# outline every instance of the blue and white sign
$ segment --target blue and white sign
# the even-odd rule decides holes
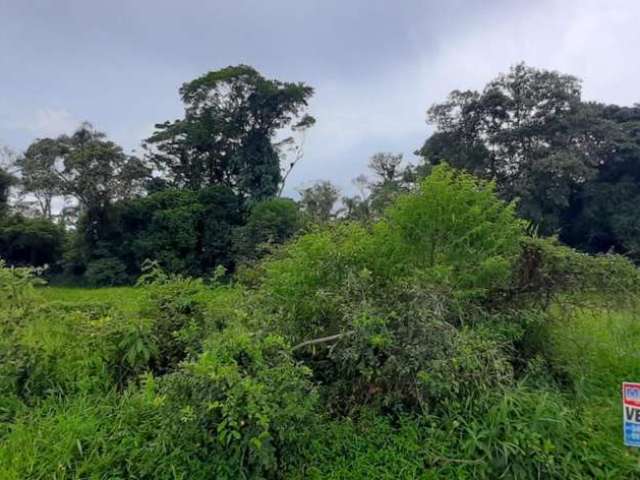
[[[623,422],[624,444],[631,447],[640,447],[640,383],[634,383],[624,382],[622,386],[623,408]]]

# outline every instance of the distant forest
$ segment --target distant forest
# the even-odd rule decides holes
[[[139,277],[144,261],[153,261],[168,272],[207,277],[255,262],[292,237],[322,225],[353,221],[371,225],[400,194],[413,191],[434,166],[445,163],[493,182],[500,198],[515,202],[518,215],[530,221],[530,229],[545,235],[556,235],[565,244],[587,252],[616,252],[640,261],[640,105],[621,106],[582,101],[580,80],[572,76],[519,64],[487,84],[481,91],[452,91],[447,98],[427,109],[427,121],[434,131],[416,151],[416,162],[408,162],[399,154],[382,152],[371,155],[368,172],[353,180],[358,192],[355,196],[341,196],[339,189],[327,180],[300,190],[298,201],[283,197],[285,181],[304,155],[304,135],[316,122],[307,109],[314,88],[304,83],[266,79],[251,66],[237,65],[210,72],[184,84],[179,91],[185,111],[181,119],[158,123],[140,155],[130,155],[87,122],[66,136],[36,139],[24,152],[16,153],[4,148],[0,168],[0,256],[10,265],[43,267],[51,280],[99,285],[127,284]]]

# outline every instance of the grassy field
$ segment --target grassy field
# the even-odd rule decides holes
[[[640,311],[629,310],[625,311],[614,311],[602,309],[580,309],[569,315],[558,316],[550,326],[551,349],[558,362],[577,385],[577,393],[585,398],[617,396],[622,381],[636,381],[640,379]]]
[[[129,287],[92,288],[48,286],[37,290],[47,301],[52,302],[77,303],[83,304],[92,303],[106,303],[116,307],[125,313],[135,313],[139,308],[144,299],[145,291],[140,289]]]
[[[547,334],[549,353],[554,359],[553,363],[561,375],[565,375],[572,380],[576,403],[583,406],[591,418],[597,419],[602,434],[607,436],[611,443],[622,443],[622,422],[621,385],[623,381],[640,382],[640,311],[633,310],[615,311],[603,309],[591,308],[556,314],[555,319],[549,326]]]

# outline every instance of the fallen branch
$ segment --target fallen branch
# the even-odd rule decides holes
[[[342,333],[324,337],[308,340],[305,341],[293,347],[292,350],[296,350],[305,346],[323,343],[329,342],[340,339],[340,338],[352,335],[356,332],[354,331],[349,331]]]

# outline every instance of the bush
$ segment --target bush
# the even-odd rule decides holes
[[[407,283],[418,284],[435,293],[439,292],[458,301],[485,299],[492,292],[507,286],[520,253],[525,224],[515,216],[514,206],[496,198],[493,185],[440,165],[424,180],[418,193],[402,196],[381,221],[368,230],[358,225],[342,225],[303,236],[273,260],[267,261],[264,266],[263,290],[267,300],[272,299],[285,316],[293,315],[300,324],[299,328],[306,333],[335,333],[340,327],[338,303],[350,300],[348,295],[360,296],[362,292],[353,287],[364,274],[376,297],[390,299],[384,294],[391,284]]]
[[[496,197],[494,184],[479,180],[471,175],[441,165],[434,168],[432,173],[424,179],[417,193],[401,196],[388,211],[384,219],[374,231],[379,251],[372,252],[384,267],[387,275],[402,275],[407,269],[414,270],[418,269],[434,283],[447,285],[456,296],[482,296],[495,289],[505,286],[510,280],[513,266],[519,256],[521,249],[520,243],[524,236],[526,223],[516,217],[514,204],[504,202]]]
[[[0,221],[0,255],[9,265],[20,266],[42,266],[47,265],[51,267],[57,266],[62,259],[63,247],[65,236],[63,227],[45,219],[39,218],[27,218],[20,215],[15,215]]]
[[[240,201],[231,190],[223,187],[209,187],[199,191],[179,190],[164,190],[140,199],[135,199],[121,205],[121,214],[118,220],[123,233],[121,245],[112,245],[121,259],[126,259],[129,272],[135,274],[139,273],[143,262],[148,259],[155,260],[169,272],[190,275],[208,275],[216,266],[221,265],[228,269],[233,267],[231,252],[232,231],[243,221]]]
[[[259,202],[252,207],[245,225],[236,229],[234,233],[234,249],[236,253],[236,258],[241,262],[251,262],[263,257],[271,251],[275,246],[280,245],[291,238],[302,228],[303,222],[302,216],[297,205],[293,200],[285,198],[274,198]]]
[[[205,310],[202,295],[205,290],[202,280],[196,280],[179,276],[157,278],[146,286],[147,292],[147,304],[141,313],[151,321],[151,333],[157,341],[157,350],[152,359],[152,368],[156,374],[163,374],[174,370],[189,354],[193,355],[200,352],[202,341],[205,335]]]
[[[26,309],[33,306],[36,297],[35,286],[40,285],[44,283],[37,275],[40,271],[30,268],[8,268],[4,260],[0,258],[0,312],[20,314]],[[6,317],[4,324],[11,323],[12,318]],[[13,312],[14,309],[18,309],[18,312]]]
[[[113,286],[126,284],[129,280],[126,270],[125,264],[118,259],[110,257],[111,258],[102,258],[90,261],[87,265],[84,276],[88,284],[94,286]]]
[[[164,479],[185,478],[194,479],[277,478],[291,452],[299,449],[308,438],[305,433],[313,419],[316,400],[315,390],[309,381],[309,371],[295,363],[284,340],[272,335],[259,337],[241,328],[231,328],[211,338],[203,355],[174,372],[159,379],[147,376],[141,388],[133,387],[119,398],[111,394],[100,396],[76,395],[69,401],[50,398],[18,419],[0,448],[0,462],[8,478],[39,478],[54,474],[62,478],[145,478]]]
[[[515,217],[513,205],[497,200],[492,185],[440,165],[423,183],[418,192],[402,196],[381,221],[370,229],[354,224],[343,224],[302,236],[261,266],[262,278],[260,286],[261,304],[272,312],[276,329],[287,333],[313,368],[317,378],[330,387],[327,397],[331,405],[347,411],[363,403],[374,403],[387,409],[430,409],[447,398],[463,395],[469,396],[512,380],[509,352],[498,345],[512,341],[513,328],[501,328],[506,323],[520,324],[522,334],[524,319],[505,313],[496,324],[496,332],[506,332],[504,337],[479,328],[467,331],[460,326],[486,323],[493,317],[488,305],[496,292],[508,287],[520,254],[525,224]],[[451,358],[460,361],[449,368]]]
[[[341,320],[348,282],[362,274],[367,275],[367,267],[371,260],[367,251],[370,240],[370,233],[360,226],[353,224],[345,224],[305,235],[296,240],[273,258],[265,262],[259,269],[261,275],[259,296],[264,309],[276,312],[276,320],[280,328],[298,342],[312,336],[320,336],[338,333],[345,326]]]
[[[182,361],[189,358],[193,359],[202,352],[203,340],[213,333],[219,332],[227,326],[236,323],[245,323],[247,315],[243,308],[245,301],[245,293],[243,289],[230,284],[222,284],[217,281],[224,273],[219,270],[217,276],[210,285],[206,285],[202,280],[166,273],[154,262],[145,262],[144,273],[138,280],[137,287],[143,291],[145,300],[140,314],[149,321],[151,335],[155,340],[157,348],[151,360],[152,369],[156,374],[161,375],[175,370]]]
[[[315,402],[314,388],[308,380],[310,371],[293,361],[283,340],[274,335],[260,336],[234,326],[208,340],[204,352],[196,361],[184,365],[181,370],[161,378],[157,386],[157,398],[161,403],[157,439],[150,447],[166,449],[167,445],[179,455],[180,471],[187,478],[273,478],[291,451],[295,450],[304,437],[306,425],[311,421]],[[158,451],[158,464],[152,476],[165,475],[169,472],[168,465],[161,460]],[[200,458],[203,463],[193,461]]]

